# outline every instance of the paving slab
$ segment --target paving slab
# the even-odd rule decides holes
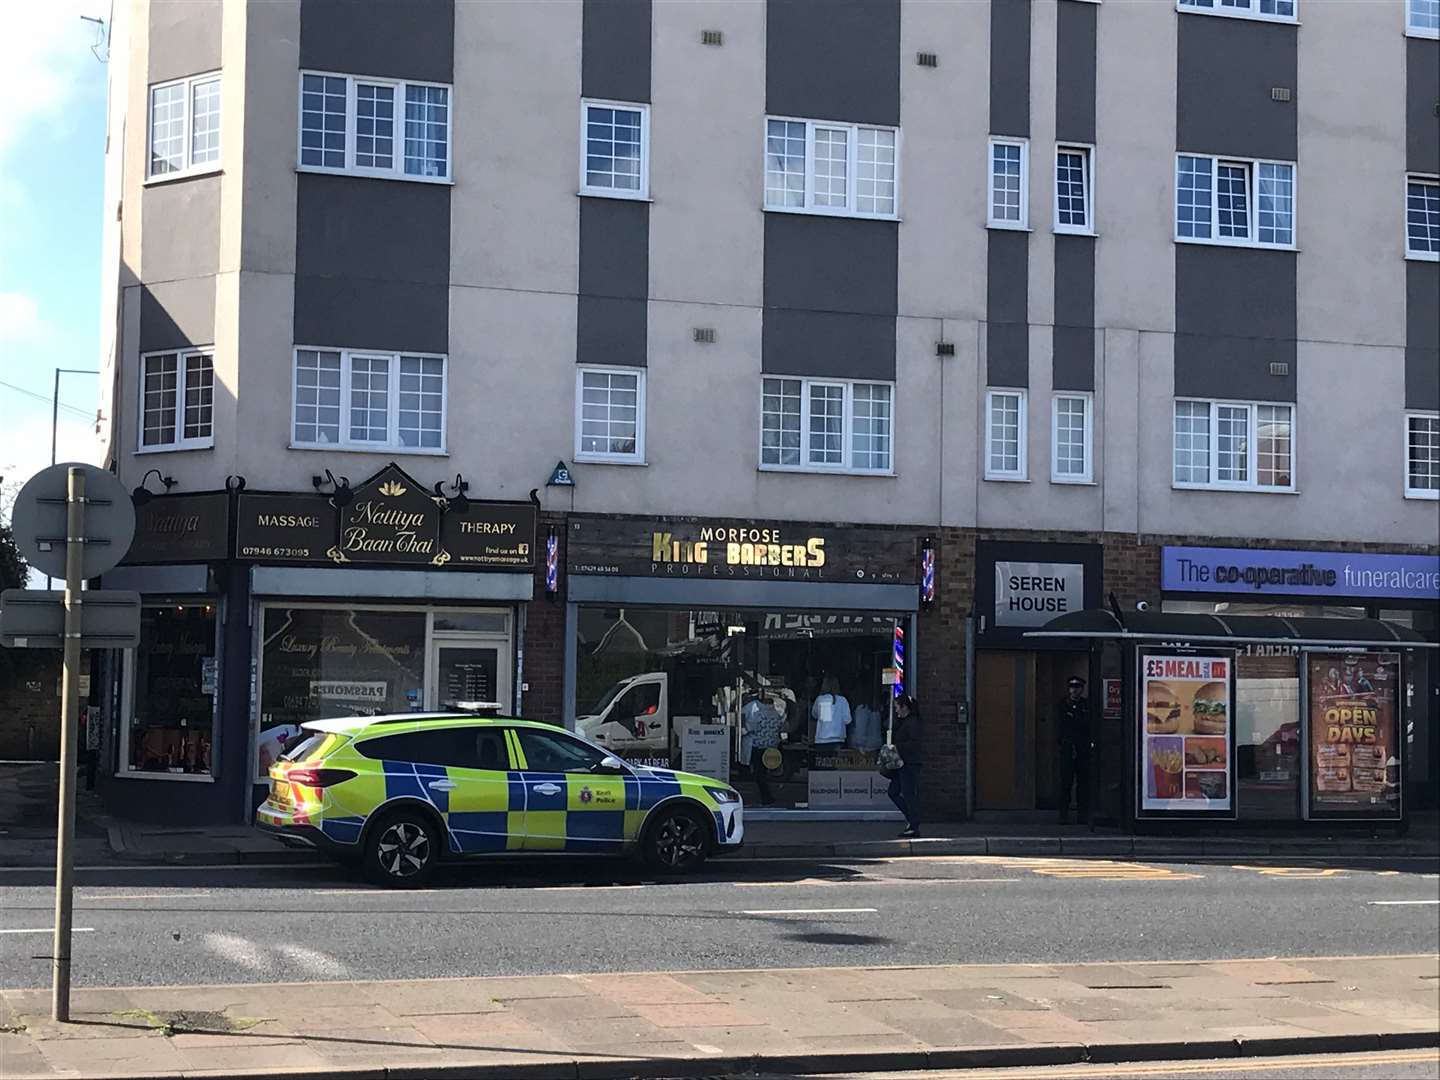
[[[619,1002],[635,1004],[703,1003],[711,1000],[707,994],[682,982],[675,977],[660,974],[626,975],[604,975],[586,976],[576,981],[587,990]]]

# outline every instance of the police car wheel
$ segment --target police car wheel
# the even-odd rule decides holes
[[[400,811],[386,817],[373,828],[366,845],[365,870],[371,880],[393,887],[415,887],[428,878],[439,858],[438,840],[433,824],[418,812]]]
[[[706,825],[697,812],[684,808],[677,808],[664,815],[648,832],[644,848],[645,859],[657,869],[672,873],[682,873],[696,869],[704,862],[708,852]]]

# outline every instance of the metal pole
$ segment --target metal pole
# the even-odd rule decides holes
[[[81,615],[84,556],[85,478],[82,467],[71,467],[68,471],[66,575],[63,662],[54,928],[52,951],[52,1019],[67,1023],[70,1011],[73,866],[73,845],[76,797],[76,775],[82,619]]]
[[[52,397],[52,426],[51,465],[56,464],[58,423],[58,399],[60,384],[61,369],[56,368],[54,375],[54,387]]]

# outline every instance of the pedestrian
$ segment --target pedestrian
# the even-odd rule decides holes
[[[770,750],[779,750],[782,740],[783,723],[779,712],[767,701],[761,699],[757,693],[747,695],[748,699],[742,711],[743,733],[750,741],[749,766],[759,792],[762,807],[775,804],[764,759],[765,753]]]
[[[1076,674],[1067,681],[1067,695],[1057,708],[1057,739],[1060,755],[1059,823],[1068,824],[1073,788],[1079,823],[1087,823],[1089,816],[1089,765],[1091,749],[1090,706],[1085,694],[1086,680]]]
[[[922,762],[922,719],[916,703],[909,695],[903,694],[894,701],[894,718],[890,741],[900,756],[902,764],[890,777],[888,793],[891,800],[904,815],[907,822],[907,828],[899,834],[903,839],[920,837],[920,806],[918,792],[919,775]]]

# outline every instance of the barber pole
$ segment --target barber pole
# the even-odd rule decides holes
[[[546,555],[545,588],[547,596],[552,597],[558,595],[558,536],[552,525],[547,534],[546,541]]]
[[[897,673],[897,678],[892,689],[893,697],[898,698],[905,693],[905,645],[903,623],[896,621],[893,638],[893,666]]]
[[[936,595],[935,564],[935,551],[932,540],[928,537],[922,542],[921,559],[921,591],[920,600],[922,607],[927,609],[933,605]]]

